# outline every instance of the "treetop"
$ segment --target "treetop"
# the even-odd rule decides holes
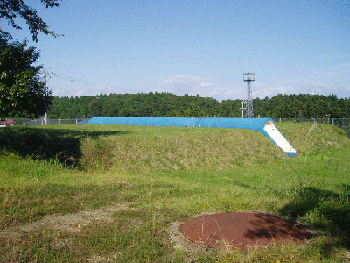
[[[2,0],[0,4],[0,19],[3,18],[7,20],[9,25],[16,29],[20,30],[22,29],[14,20],[19,17],[25,20],[29,28],[33,41],[38,42],[38,33],[42,32],[45,34],[49,34],[55,37],[60,36],[49,30],[49,26],[38,16],[38,12],[34,9],[25,4],[23,0]],[[42,4],[44,4],[46,8],[58,7],[61,0],[40,0]],[[12,39],[11,33],[3,31],[0,27],[0,38]]]

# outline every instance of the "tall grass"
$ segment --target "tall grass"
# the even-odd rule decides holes
[[[331,125],[327,124],[320,124],[304,123],[296,124],[292,122],[277,122],[276,126],[297,150],[299,154],[304,155],[312,154],[323,150],[324,149],[330,150],[348,145],[349,140],[347,139],[345,131],[336,126]]]

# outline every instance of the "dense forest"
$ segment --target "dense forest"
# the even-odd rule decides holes
[[[146,94],[142,93],[136,94],[116,94],[93,96],[69,97],[53,97],[52,104],[48,112],[48,118],[60,118],[64,119],[75,118],[106,117],[161,117],[165,116],[180,117],[200,117],[204,116],[213,117],[241,117],[241,100],[224,100],[221,102],[209,97],[191,96],[179,96],[169,93],[150,93]],[[263,99],[257,98],[253,100],[255,117],[290,118],[322,118],[326,117],[335,118],[350,118],[350,98],[338,98],[334,95],[327,96],[303,94],[297,95],[284,95],[280,94],[271,98],[267,97]]]

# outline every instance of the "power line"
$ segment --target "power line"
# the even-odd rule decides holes
[[[63,79],[70,81],[74,83],[77,82],[92,86],[99,87],[108,87],[110,88],[119,90],[122,93],[127,93],[127,91],[126,90],[122,88],[104,84],[103,83],[99,83],[93,82],[86,80],[70,76],[66,75],[58,74],[51,71],[52,72],[47,72],[50,74],[58,78]],[[137,93],[136,91],[132,89],[128,89],[129,92],[133,92]],[[51,76],[50,77],[51,79]]]
[[[68,80],[72,82],[78,82],[89,85],[94,86],[105,85],[103,86],[108,86],[110,85],[106,85],[99,83],[93,82],[86,80],[80,79],[78,78],[65,75],[60,75],[56,73],[52,72],[51,73],[52,75],[58,78]],[[112,87],[111,85],[110,87]]]

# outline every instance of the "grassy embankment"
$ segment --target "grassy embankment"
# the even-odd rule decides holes
[[[0,262],[183,262],[189,260],[200,262],[340,262],[348,256],[346,248],[350,247],[350,201],[350,144],[343,131],[330,125],[321,125],[282,123],[277,126],[301,155],[297,158],[290,158],[285,155],[261,133],[247,130],[195,128],[154,127],[111,125],[68,125],[27,128],[0,129],[0,179]],[[253,249],[247,253],[241,254],[226,250],[195,253],[181,249],[175,249],[167,230],[172,222],[185,220],[208,210],[222,211],[251,210],[269,211],[287,218],[297,218],[300,222],[312,224],[322,231],[305,246],[273,247],[262,251]]]

